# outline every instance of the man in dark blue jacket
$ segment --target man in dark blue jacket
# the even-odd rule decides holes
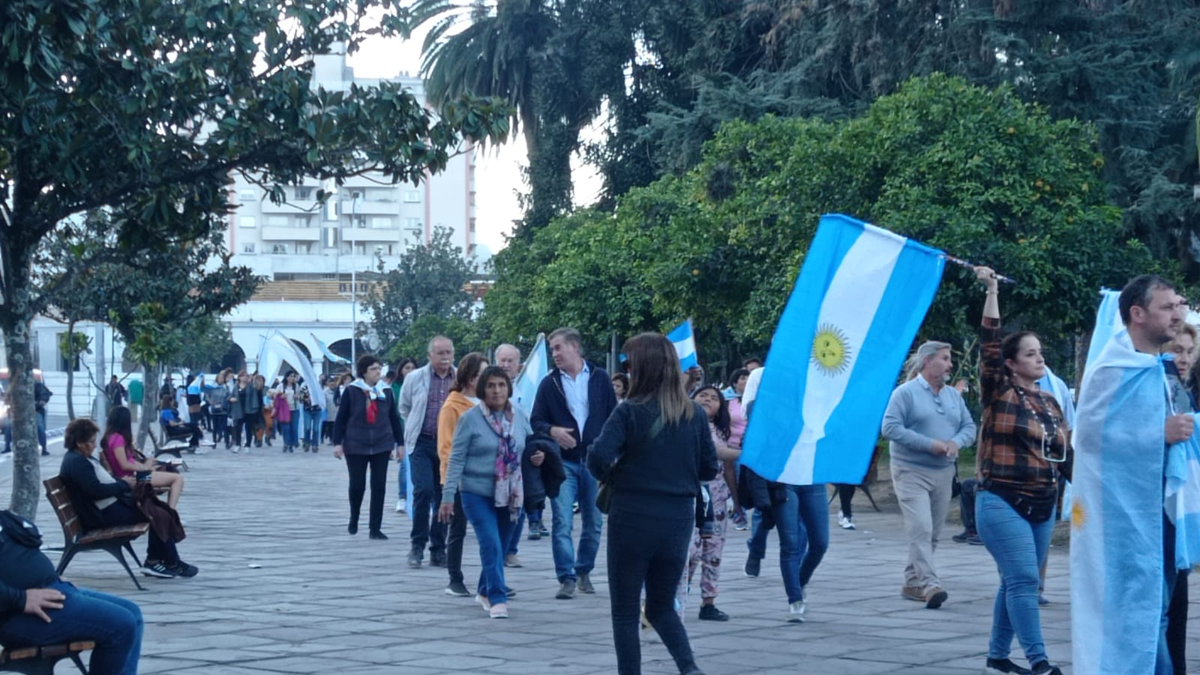
[[[583,359],[580,333],[573,328],[560,328],[549,335],[549,344],[556,367],[540,383],[531,417],[534,432],[549,434],[561,448],[565,478],[558,495],[553,500],[552,547],[557,577],[561,586],[555,598],[571,599],[577,589],[585,594],[595,592],[589,576],[593,568],[601,537],[602,517],[596,505],[598,482],[585,468],[587,449],[598,436],[605,422],[618,404],[609,373]],[[572,538],[574,502],[579,504],[582,531],[577,557]]]

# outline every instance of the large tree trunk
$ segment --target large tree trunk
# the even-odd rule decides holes
[[[29,265],[15,265],[11,276],[5,280],[9,293],[3,311],[10,314],[2,321],[6,347],[6,358],[10,376],[8,385],[11,397],[10,416],[13,438],[13,483],[10,509],[33,521],[41,495],[40,458],[34,397],[31,318],[28,314]]]
[[[158,408],[158,393],[159,369],[143,362],[142,367],[144,375],[142,409],[139,419],[136,446],[144,451],[147,446],[146,441],[149,431],[151,420],[157,418],[155,412]],[[147,456],[154,454],[147,452]]]
[[[66,335],[67,357],[67,375],[66,398],[68,418],[72,421],[76,419],[73,403],[73,389],[74,371],[76,360],[74,353],[75,344],[74,339],[75,329],[75,323],[73,320],[68,323],[68,331]]]

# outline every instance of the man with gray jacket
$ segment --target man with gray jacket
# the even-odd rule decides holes
[[[976,425],[959,392],[945,383],[952,372],[951,349],[948,343],[930,341],[922,344],[910,361],[909,380],[894,390],[883,418],[882,435],[889,440],[892,479],[903,517],[909,548],[902,597],[923,603],[930,609],[938,609],[948,598],[933,565],[933,555],[948,512],[959,449],[975,443]]]
[[[404,444],[408,452],[410,472],[413,487],[411,549],[408,559],[409,567],[421,567],[426,545],[430,547],[430,564],[434,566],[446,566],[446,536],[445,525],[437,521],[432,511],[441,501],[440,460],[437,451],[438,416],[454,382],[454,345],[448,337],[438,335],[429,341],[428,348],[429,363],[411,372],[404,380],[400,396],[399,411],[404,423]]]

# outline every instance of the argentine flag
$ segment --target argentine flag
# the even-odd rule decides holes
[[[688,319],[668,333],[666,337],[673,343],[678,355],[682,370],[685,371],[694,366],[698,366],[698,362],[691,320]]]
[[[516,403],[527,413],[531,412],[539,385],[543,378],[549,373],[549,369],[544,334],[539,334],[533,349],[513,384],[513,395],[512,400]]]
[[[1166,470],[1165,509],[1175,529],[1175,565],[1177,570],[1187,570],[1200,563],[1200,416],[1195,421],[1196,426],[1192,437],[1186,441],[1171,446],[1168,450]],[[1181,579],[1180,583],[1187,583],[1186,579]]]
[[[1115,335],[1125,330],[1119,311],[1119,291],[1104,288],[1100,291],[1102,300],[1098,309],[1094,328],[1089,346],[1085,368],[1086,373],[1109,342]]]
[[[833,482],[857,484],[863,479],[874,450],[884,412],[898,372],[937,289],[945,263],[940,252],[880,228],[843,215],[823,215],[787,305],[777,327],[743,445],[742,462],[767,479],[797,485]]]

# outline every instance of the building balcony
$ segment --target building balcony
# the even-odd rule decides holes
[[[401,213],[401,203],[397,200],[390,201],[364,200],[361,199],[356,202],[345,201],[339,206],[342,210],[342,215],[351,215],[364,216],[379,215],[396,216]]]
[[[321,212],[318,203],[314,200],[307,200],[290,202],[286,202],[282,204],[275,204],[268,199],[264,199],[261,203],[261,212],[264,214],[313,214],[318,217]]]
[[[261,239],[264,241],[284,241],[317,242],[320,240],[321,228],[275,227],[263,227],[261,231]]]
[[[340,241],[345,242],[398,242],[402,239],[398,228],[380,229],[352,227],[344,227],[341,231]]]

